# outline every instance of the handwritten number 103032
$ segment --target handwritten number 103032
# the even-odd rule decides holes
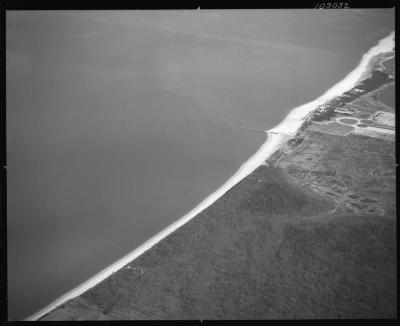
[[[316,4],[315,9],[343,9],[350,8],[348,3],[328,2],[323,2],[321,3],[317,3],[317,6]]]

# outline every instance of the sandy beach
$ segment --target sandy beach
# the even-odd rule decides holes
[[[265,131],[268,136],[266,142],[260,147],[258,151],[245,162],[234,175],[227,180],[221,187],[207,197],[193,209],[185,215],[134,250],[83,283],[57,299],[39,311],[25,320],[37,320],[58,306],[80,295],[96,285],[148,250],[156,244],[193,218],[216,201],[238,183],[249,175],[269,158],[274,153],[289,139],[295,135],[308,115],[315,110],[318,106],[347,91],[354,87],[359,81],[368,67],[368,63],[372,57],[380,53],[389,52],[393,51],[395,42],[394,41],[395,35],[393,31],[391,34],[383,39],[375,46],[365,53],[357,67],[342,80],[329,89],[321,96],[310,102],[293,109],[280,124],[273,128]]]

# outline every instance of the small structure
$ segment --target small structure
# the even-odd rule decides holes
[[[338,108],[333,111],[336,113],[344,114],[348,115],[352,115],[354,112],[353,110],[341,108]]]

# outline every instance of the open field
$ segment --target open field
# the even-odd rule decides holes
[[[385,67],[385,72],[391,75],[394,75],[395,73],[395,61],[394,57],[383,62],[383,66]]]
[[[354,115],[354,116],[361,119],[365,119],[369,117],[370,115],[370,113],[359,111],[355,114]]]
[[[395,208],[395,165],[394,142],[381,139],[360,136],[351,134],[345,137],[335,136],[309,131],[301,145],[296,148],[294,152],[286,158],[281,159],[280,166],[288,169],[289,173],[305,183],[310,185],[317,191],[324,194],[334,200],[336,204],[351,213],[371,213],[386,214],[387,211],[394,212]]]
[[[373,118],[374,122],[375,122],[380,125],[384,125],[390,127],[395,127],[395,117],[393,113],[384,112],[380,112]]]
[[[381,139],[389,141],[393,141],[395,137],[395,131],[391,130],[386,130],[386,133],[381,131],[385,129],[374,130],[376,129],[367,125],[362,125],[363,127],[358,126],[359,128],[356,129],[352,132],[356,135],[364,136],[369,137]]]
[[[378,133],[392,134],[394,137],[395,131],[395,117],[393,113],[387,112],[379,111],[370,116],[370,119],[366,120],[365,119],[341,118],[337,118],[335,119],[337,123],[346,125],[350,125],[355,127],[353,131],[357,131],[358,128],[367,128],[368,130],[372,130]],[[336,122],[328,122],[329,123],[319,124],[319,130],[312,127],[309,129],[322,132],[329,131],[325,133],[331,134],[335,134],[330,132],[330,125]]]
[[[333,122],[327,125],[315,124],[315,123],[309,126],[309,130],[315,131],[318,132],[325,133],[333,135],[344,136],[350,132],[355,129],[352,126],[340,124],[336,122]]]
[[[348,118],[343,118],[339,120],[341,121],[341,122],[346,124],[353,125],[357,123],[358,121],[359,120]]]
[[[394,108],[395,108],[395,86],[392,84],[384,89],[380,92],[379,93],[379,99],[385,104]]]
[[[329,118],[328,122],[336,120],[342,123],[349,123],[355,127],[352,133],[369,137],[386,139],[386,138],[390,137],[394,138],[395,132],[395,122],[394,107],[381,102],[381,97],[389,93],[389,102],[394,105],[394,86],[393,83],[387,83],[380,87],[376,90],[361,96],[361,97],[345,105],[343,109],[351,110],[354,112],[351,116],[341,115],[337,115]],[[334,135],[340,135],[340,132],[330,132],[331,126],[325,127],[321,125],[315,127],[313,124],[310,129],[311,130],[323,132]],[[355,124],[352,123],[354,119],[359,119],[359,123]]]
[[[394,89],[394,83],[388,83],[380,87],[376,90],[362,96],[349,103],[344,106],[345,109],[350,109],[355,111],[353,117],[357,118],[364,119],[368,118],[371,114],[377,111],[394,112],[394,106],[388,105],[381,101],[381,97],[382,93],[388,92],[390,98],[393,94],[393,102],[394,100],[394,93],[390,94]]]

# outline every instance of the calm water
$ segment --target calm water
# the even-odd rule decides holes
[[[256,128],[269,128],[281,121],[290,109],[315,98],[341,79],[357,65],[362,54],[394,28],[394,10],[290,11],[267,11],[95,12],[7,12],[7,47],[8,245],[9,313],[10,319],[20,319],[28,316],[132,250],[156,233],[183,215],[224,182],[265,140],[264,135],[238,129],[240,125]]]

